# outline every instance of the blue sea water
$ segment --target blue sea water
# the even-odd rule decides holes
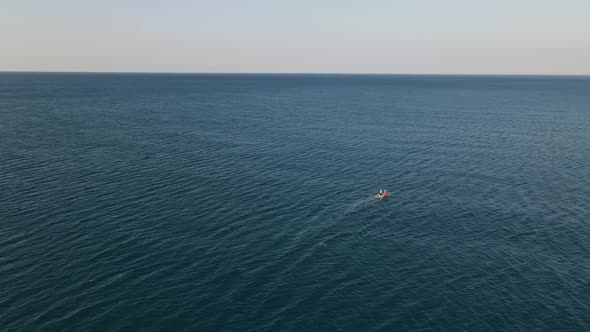
[[[0,73],[0,330],[86,331],[277,331],[532,330],[571,331],[590,330],[590,77],[339,75],[241,75]],[[393,194],[383,202],[370,197],[383,187]]]

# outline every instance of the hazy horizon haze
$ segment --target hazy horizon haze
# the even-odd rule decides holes
[[[590,75],[590,19],[590,2],[574,0],[564,1],[558,5],[553,1],[500,1],[492,2],[456,0],[440,2],[425,0],[412,2],[388,1],[280,1],[258,0],[247,3],[229,0],[212,2],[175,0],[171,1],[80,1],[63,0],[54,2],[26,1],[4,1],[0,19],[0,39],[3,50],[0,54],[0,71],[160,72],[223,73],[364,73],[387,74],[499,74]]]

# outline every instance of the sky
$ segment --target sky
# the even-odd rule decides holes
[[[209,0],[117,0],[0,0],[0,71],[166,72],[249,73],[372,73],[427,74],[590,74],[590,0],[405,0],[358,0]]]

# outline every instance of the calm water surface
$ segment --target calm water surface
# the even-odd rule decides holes
[[[0,330],[115,331],[123,330],[220,331],[554,330],[590,330],[590,77],[518,77],[434,76],[74,74],[0,73]],[[389,189],[393,196],[383,202],[370,198],[380,187]]]

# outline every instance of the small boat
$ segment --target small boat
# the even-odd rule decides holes
[[[389,196],[390,196],[390,194],[388,190],[380,190],[380,192],[374,196],[378,199],[380,199],[382,200]]]

